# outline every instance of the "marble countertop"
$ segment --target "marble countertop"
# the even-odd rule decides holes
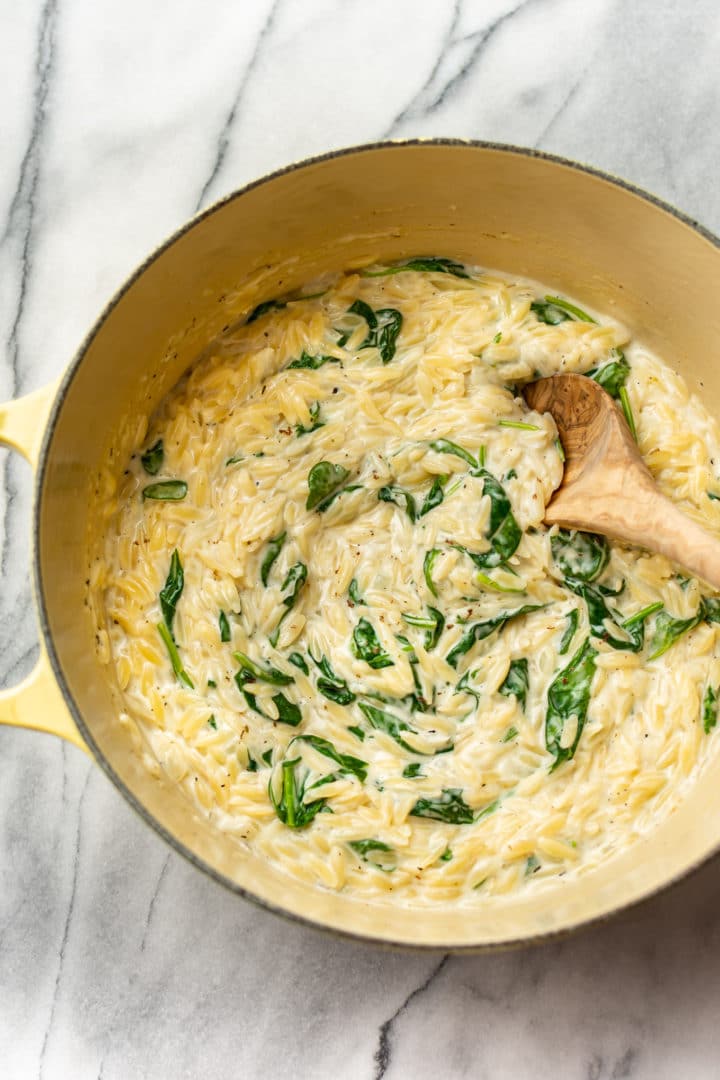
[[[95,0],[0,0],[0,400],[28,391],[61,372],[96,313],[142,256],[198,208],[269,169],[330,148],[392,136],[466,136],[542,147],[615,172],[675,203],[715,232],[720,231],[720,10],[714,0],[456,0],[430,5],[411,0],[219,0],[113,5]],[[81,753],[49,736],[0,728],[0,1075],[6,1080],[30,1077],[117,1080],[288,1076],[368,1080],[551,1077],[555,1080],[690,1080],[720,1076],[720,1036],[714,995],[720,987],[720,861],[651,903],[576,938],[533,950],[473,958],[389,953],[336,940],[285,922],[238,900],[176,856],[138,820],[109,782]],[[0,457],[0,681],[9,686],[31,668],[38,640],[28,575],[29,468],[2,450]]]

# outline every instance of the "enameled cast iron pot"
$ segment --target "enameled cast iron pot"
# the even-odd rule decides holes
[[[109,669],[98,663],[86,590],[90,547],[100,531],[100,465],[122,468],[133,444],[139,414],[149,414],[211,339],[259,302],[294,289],[324,271],[424,254],[447,256],[533,278],[621,320],[688,380],[710,409],[720,414],[720,367],[713,361],[720,335],[720,242],[688,219],[637,189],[577,165],[525,150],[487,144],[435,141],[369,146],[330,154],[278,172],[233,194],[185,226],[143,264],[104,310],[61,382],[0,408],[0,440],[20,450],[37,469],[33,531],[35,586],[44,646],[38,667],[22,685],[0,694],[0,722],[52,731],[91,753],[134,809],[180,853],[235,892],[276,911],[358,938],[391,944],[461,950],[523,943],[582,926],[649,896],[703,862],[720,847],[720,761],[709,766],[683,805],[646,839],[583,878],[558,882],[540,893],[468,910],[381,909],[290,880],[213,828],[171,783],[152,779],[129,748],[129,731],[118,722],[119,700]]]

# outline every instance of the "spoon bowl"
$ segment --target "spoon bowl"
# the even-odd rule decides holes
[[[720,540],[699,525],[660,491],[642,458],[632,434],[621,412],[610,395],[593,379],[577,374],[561,374],[539,380],[525,387],[523,393],[528,406],[539,412],[549,412],[555,420],[565,455],[564,478],[546,508],[545,520],[547,524],[597,533],[665,556],[715,588],[720,590]]]

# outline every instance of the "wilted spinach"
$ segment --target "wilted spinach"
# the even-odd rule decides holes
[[[532,611],[542,608],[543,604],[529,604],[509,612],[505,612],[486,620],[470,625],[461,638],[445,659],[451,666],[456,667],[459,658],[470,650],[475,643],[483,640],[495,631],[501,629],[510,621]]]
[[[407,624],[416,627],[425,629],[424,648],[429,651],[436,646],[444,628],[445,622],[444,616],[438,609],[428,606],[428,615],[420,615],[412,613],[403,613],[402,617]]]
[[[551,549],[554,560],[564,576],[583,582],[592,581],[600,575],[607,565],[610,555],[609,545],[604,537],[590,533],[572,530],[560,529],[551,538]]]
[[[718,708],[718,689],[708,685],[703,700],[703,730],[708,735],[715,726],[717,722]]]
[[[435,476],[430,489],[423,502],[418,516],[422,517],[443,502],[445,492],[444,488],[448,478],[446,475]]]
[[[145,472],[150,475],[155,476],[160,470],[162,466],[164,458],[164,446],[162,438],[141,455],[141,463]]]
[[[378,490],[378,499],[404,508],[411,522],[415,522],[417,518],[417,510],[415,501],[413,495],[407,490],[397,485],[385,485]]]
[[[356,695],[350,690],[346,680],[335,674],[325,655],[317,661],[311,654],[311,658],[323,674],[317,681],[317,689],[325,697],[341,705],[349,705],[356,699]]]
[[[272,777],[268,786],[268,794],[278,818],[290,828],[306,828],[326,803],[326,799],[318,798],[308,803],[304,802],[308,774],[306,773],[299,779],[295,769],[300,763],[300,758],[283,761],[281,768],[281,784],[280,797],[276,798]]]
[[[338,494],[349,474],[349,470],[340,465],[325,461],[319,461],[310,471],[308,478],[308,496],[306,502],[306,509],[311,510],[316,508],[321,512],[327,509],[333,500]]]
[[[309,407],[310,419],[310,425],[306,426],[298,423],[295,427],[295,433],[297,437],[309,434],[324,426],[324,422],[320,417],[320,403],[316,401]]]
[[[470,278],[463,264],[451,259],[442,257],[415,257],[402,264],[388,267],[376,271],[366,270],[361,272],[363,277],[377,277],[393,275],[404,271],[431,272],[447,273],[460,278]]]
[[[302,741],[313,747],[317,752],[334,761],[340,766],[340,772],[354,775],[362,782],[367,778],[368,763],[351,755],[342,754],[330,741],[316,735],[302,735],[294,738],[290,745],[297,742]]]
[[[261,565],[261,580],[263,585],[267,586],[268,579],[270,571],[278,557],[286,539],[286,533],[284,530],[282,533],[268,541]]]
[[[505,696],[514,696],[520,706],[524,711],[526,703],[529,686],[528,660],[523,658],[511,661],[507,676],[499,688],[499,693]]]
[[[425,797],[418,799],[410,811],[410,815],[457,825],[462,824],[471,824],[475,819],[474,812],[464,800],[462,789],[448,788],[443,790],[441,795],[435,798]]]
[[[181,501],[187,495],[188,487],[186,482],[179,480],[169,480],[165,481],[160,481],[146,486],[141,493],[144,500],[167,501]]]
[[[303,350],[300,357],[288,364],[286,370],[295,369],[304,369],[317,370],[327,363],[335,363],[341,365],[341,361],[337,358],[332,356],[322,354],[312,355]]]
[[[184,589],[184,572],[178,551],[176,548],[172,554],[169,571],[163,588],[159,591],[159,600],[164,622],[172,637],[173,631],[173,623],[177,605]]]
[[[361,618],[353,632],[352,641],[352,651],[356,658],[363,660],[373,669],[380,669],[394,665],[394,662],[388,653],[384,650],[373,626],[367,619]]]
[[[595,672],[597,652],[587,639],[577,651],[567,666],[558,673],[548,689],[545,734],[546,747],[555,759],[551,771],[574,756],[586,721],[591,694],[591,686]],[[561,744],[565,727],[574,717],[577,725],[572,744],[563,748]]]
[[[397,339],[402,328],[403,320],[401,312],[392,308],[385,308],[374,310],[362,300],[356,300],[348,310],[364,319],[368,328],[367,336],[361,344],[359,348],[373,347],[377,348],[385,365],[395,356]]]

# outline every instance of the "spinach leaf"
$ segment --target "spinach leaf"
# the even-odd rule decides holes
[[[269,665],[265,667],[253,661],[243,653],[238,651],[233,653],[233,657],[241,666],[241,673],[246,675],[245,681],[262,681],[273,685],[284,686],[294,682],[293,677]]]
[[[570,316],[558,306],[540,300],[531,302],[530,309],[536,316],[539,321],[549,325],[556,325],[571,318]]]
[[[630,366],[622,350],[615,348],[612,352],[610,360],[604,364],[587,372],[587,377],[591,378],[606,390],[614,399],[619,400],[620,390],[625,384],[630,371]]]
[[[194,690],[194,684],[185,670],[182,664],[176,644],[172,634],[165,623],[161,622],[157,627],[159,633],[167,649],[173,670],[178,679],[188,687]]]
[[[164,587],[159,591],[159,598],[161,610],[165,624],[170,634],[172,635],[173,623],[177,605],[182,594],[184,586],[184,573],[179,554],[176,548],[172,555],[169,570]]]
[[[217,730],[217,722],[214,714],[212,714],[208,720],[208,724],[213,730]]]
[[[706,493],[709,499],[713,501],[720,501],[720,494],[707,490]]]
[[[560,529],[551,539],[551,548],[553,559],[564,575],[585,583],[594,580],[606,568],[610,555],[610,550],[606,539],[598,535],[574,530]]]
[[[481,696],[476,690],[472,688],[469,681],[472,673],[473,677],[478,672],[472,672],[468,670],[457,683],[455,689],[456,692],[462,692],[475,699],[476,705],[480,702]]]
[[[700,604],[697,614],[687,619],[679,619],[672,617],[667,611],[662,611],[658,614],[655,624],[653,637],[650,643],[650,651],[649,660],[653,660],[664,654],[679,638],[697,626],[703,618],[703,605]]]
[[[307,675],[309,675],[309,666],[300,652],[291,652],[288,657],[288,661],[301,670]]]
[[[231,639],[231,630],[227,616],[223,610],[219,611],[218,625],[219,623],[220,638],[221,642],[229,642]]]
[[[347,681],[336,675],[326,657],[322,656],[320,660],[316,660],[311,653],[311,658],[324,675],[317,680],[317,689],[325,697],[341,705],[350,705],[357,697],[349,688]]]
[[[458,457],[462,460],[469,464],[471,468],[478,469],[482,467],[481,455],[485,448],[479,448],[477,460],[468,450],[449,440],[444,438],[440,438],[429,443],[430,448],[436,452],[450,454]]]
[[[266,546],[266,550],[261,565],[261,580],[263,585],[267,586],[269,574],[271,569],[278,557],[286,539],[287,534],[284,530],[281,534],[269,540]]]
[[[548,689],[547,708],[545,722],[545,746],[555,759],[551,771],[574,756],[586,721],[591,694],[591,685],[595,672],[597,652],[587,639],[577,651],[567,666],[558,673]],[[577,720],[577,726],[572,745],[566,747],[560,746],[565,726],[573,717]]]
[[[294,727],[298,726],[302,720],[301,711],[297,705],[286,698],[284,694],[280,693],[273,695],[272,700],[279,714],[276,718],[271,716],[262,709],[258,703],[256,695],[247,690],[247,684],[255,681],[252,673],[245,669],[241,669],[234,677],[237,685],[249,707],[263,717],[273,722],[282,722]]]
[[[272,777],[268,786],[268,795],[278,818],[290,828],[306,828],[326,803],[327,799],[316,799],[308,803],[303,802],[308,776],[307,772],[300,780],[296,772],[296,767],[300,762],[299,758],[283,761],[281,768],[281,782],[280,799],[276,798]]]
[[[545,606],[541,604],[529,604],[509,612],[505,612],[484,621],[472,624],[465,632],[459,641],[446,657],[447,662],[453,667],[457,666],[458,659],[470,650],[475,643],[483,640],[497,630],[501,629],[510,621],[532,611],[537,610]]]
[[[579,619],[579,608],[574,608],[567,614],[567,625],[561,640],[559,650],[559,655],[565,655],[567,652],[578,627]]]
[[[388,276],[406,271],[447,273],[460,278],[466,278],[470,276],[465,269],[464,265],[451,259],[442,257],[415,257],[402,264],[384,268],[378,271],[362,270],[362,277],[375,277]]]
[[[705,733],[709,734],[712,729],[716,726],[718,711],[718,689],[708,685],[703,700],[703,728]]]
[[[357,605],[365,604],[365,602],[361,596],[359,590],[359,586],[356,578],[353,577],[348,588],[348,594],[353,603]]]
[[[365,742],[366,733],[361,727],[357,726],[349,726],[347,730],[356,736],[361,742]]]
[[[508,419],[500,419],[498,422],[498,426],[520,430],[536,431],[540,430],[539,426],[525,422]]]
[[[575,305],[558,296],[545,296],[545,302],[537,301],[531,304],[531,309],[535,312],[539,320],[551,325],[555,325],[570,318],[580,321],[596,324],[597,320]]]
[[[394,849],[382,841],[371,839],[348,841],[348,845],[363,861],[378,869],[390,873],[395,867],[392,859],[388,860],[387,856],[394,856]],[[375,858],[371,857],[375,852]]]
[[[142,496],[143,500],[170,501],[180,501],[187,495],[188,487],[184,481],[178,480],[168,480],[156,482],[145,487],[142,491]]]
[[[293,607],[296,601],[300,591],[306,582],[308,573],[306,565],[300,561],[290,567],[284,580],[281,587],[282,590],[290,589],[288,595],[283,598],[282,602],[285,607],[289,609]]]
[[[275,628],[268,637],[273,648],[277,643],[281,626],[283,621],[296,602],[298,596],[307,579],[307,567],[303,562],[299,562],[290,567],[281,586],[282,590],[290,589],[289,593],[282,600],[285,610]]]
[[[402,732],[418,733],[407,722],[391,713],[365,702],[359,702],[359,707],[370,723],[372,727],[388,734],[402,747],[412,753],[419,753],[417,750],[403,740]]]
[[[294,727],[298,726],[302,720],[302,716],[300,708],[294,703],[288,700],[281,692],[271,698],[278,711],[277,722],[282,722]]]
[[[141,455],[141,463],[145,472],[150,475],[155,476],[161,469],[164,459],[164,446],[162,438]]]
[[[423,563],[423,571],[426,584],[429,590],[434,597],[438,597],[437,588],[432,579],[432,572],[434,564],[437,558],[441,553],[441,549],[434,548],[427,551]]]
[[[644,620],[651,612],[646,609],[623,621],[617,612],[613,612],[606,603],[601,587],[567,577],[565,583],[568,587],[585,601],[588,612],[591,634],[606,642],[619,651],[639,652],[643,648],[645,633]],[[611,631],[614,626],[621,634],[624,629],[628,637],[617,636]],[[658,609],[653,606],[653,611]]]
[[[499,688],[499,693],[505,696],[514,696],[521,708],[525,709],[529,684],[528,659],[522,658],[511,661],[507,676]]]
[[[410,811],[411,816],[430,819],[452,824],[471,824],[474,820],[474,813],[464,800],[462,790],[455,788],[447,788],[442,790],[442,794],[435,798],[425,797],[418,799]]]
[[[249,325],[265,314],[272,310],[278,310],[286,308],[287,303],[276,299],[270,299],[259,304],[252,310],[246,320],[246,325]]]
[[[518,736],[518,728],[512,726],[507,729],[501,740],[501,743],[507,743],[511,741]]]
[[[356,658],[363,660],[372,668],[377,670],[390,666],[394,666],[394,662],[388,653],[383,650],[381,643],[373,626],[368,620],[362,617],[353,631],[352,644],[352,651]]]
[[[422,756],[433,756],[444,753],[452,749],[452,742],[438,750],[425,752],[421,751],[407,743],[403,737],[404,732],[416,735],[422,734],[403,719],[388,711],[377,707],[367,702],[359,702],[359,707],[370,723],[373,728],[384,732],[392,738],[402,747],[411,753]]]
[[[522,532],[512,512],[510,501],[501,485],[492,474],[483,469],[471,470],[471,475],[479,477],[483,480],[483,495],[488,495],[490,499],[490,511],[489,528],[487,538],[490,544],[490,550],[478,553],[456,544],[451,545],[467,554],[481,570],[496,567],[506,562],[516,550],[522,538]]]
[[[402,778],[417,778],[422,777],[421,768],[422,766],[420,762],[414,762],[405,766],[402,772]]]
[[[483,478],[483,495],[489,496],[491,503],[488,539],[491,545],[491,551],[473,556],[473,560],[481,569],[495,567],[506,561],[516,550],[522,538],[522,532],[512,512],[510,501],[503,487],[492,474],[483,469],[475,474]]]
[[[396,343],[403,324],[403,318],[401,312],[392,308],[385,308],[374,311],[368,304],[361,300],[356,300],[348,310],[362,317],[367,322],[368,334],[359,348],[376,347],[380,353],[383,363],[386,364],[392,360],[396,351]]]
[[[429,651],[437,644],[445,625],[445,619],[443,615],[438,609],[428,606],[428,615],[421,615],[410,613],[403,613],[402,617],[407,624],[413,626],[425,629],[424,648]]]
[[[362,856],[371,851],[380,851],[389,852],[393,850],[390,846],[383,842],[372,839],[361,839],[363,840],[350,841],[349,845],[354,851]]]
[[[317,370],[327,363],[333,363],[340,364],[340,360],[331,356],[322,354],[312,355],[303,350],[300,357],[288,364],[285,370],[296,369],[304,369]]]
[[[300,741],[306,742],[318,752],[336,762],[340,767],[340,772],[353,774],[362,782],[367,778],[368,763],[353,756],[340,753],[330,741],[315,735],[302,735],[294,738],[291,744]]]
[[[702,597],[699,607],[702,612],[702,618],[709,623],[720,623],[720,598],[716,597]]]
[[[439,857],[438,861],[442,862],[446,862],[451,861],[453,857],[453,852],[448,846],[443,853]]]
[[[513,587],[508,585],[504,585],[479,570],[477,577],[477,583],[493,591],[508,594],[517,594],[526,592],[526,586]],[[509,568],[505,568],[509,571]]]
[[[297,437],[312,433],[325,425],[323,420],[320,419],[320,403],[316,401],[311,405],[309,410],[310,414],[310,426],[305,426],[299,423],[295,427],[295,433]]]
[[[340,489],[349,475],[349,470],[337,464],[326,461],[319,461],[310,471],[308,478],[308,496],[306,502],[306,509],[311,510],[317,508],[320,513],[328,508],[333,498],[338,494]]]
[[[446,475],[435,476],[429,491],[424,500],[418,516],[423,516],[442,503],[444,498],[444,488],[448,478]]]
[[[417,518],[417,509],[413,495],[405,489],[396,485],[386,485],[378,490],[378,499],[402,507],[403,503],[406,512],[411,522],[415,522]]]

